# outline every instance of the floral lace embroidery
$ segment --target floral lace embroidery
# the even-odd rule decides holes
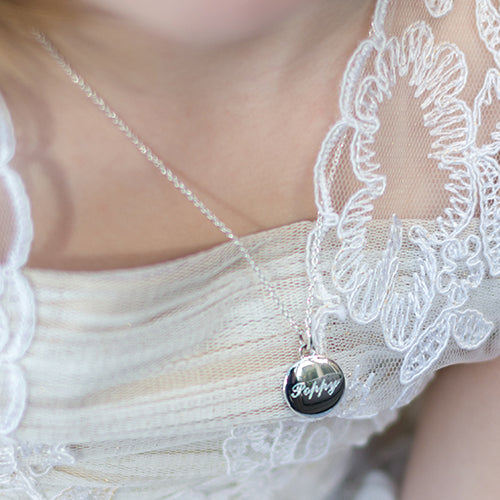
[[[465,240],[449,240],[444,243],[441,248],[441,256],[443,264],[440,271],[437,275],[437,280],[436,287],[439,292],[447,297],[448,305],[450,307],[462,305],[468,300],[468,289],[478,287],[482,280],[484,272],[484,265],[479,256],[481,249],[481,243],[478,237],[471,235]]]
[[[52,446],[18,442],[13,439],[4,437],[0,439],[0,490],[21,491],[29,495],[30,498],[43,500],[45,498],[39,491],[37,487],[37,479],[49,473],[52,468],[59,465],[71,465],[75,461],[62,445],[56,446]]]
[[[444,16],[450,12],[453,7],[453,0],[425,0],[425,4],[430,14],[434,17],[440,17]]]
[[[500,65],[500,12],[492,5],[490,0],[476,0],[476,17],[477,27],[479,35],[484,42],[487,49],[491,52],[495,59],[496,64]]]
[[[497,68],[491,68],[487,72],[483,86],[475,100],[474,107],[474,122],[476,126],[476,135],[488,138],[492,141],[484,144],[477,144],[472,150],[470,155],[478,172],[479,182],[479,193],[481,213],[480,228],[485,249],[485,255],[492,276],[500,276],[500,208],[498,202],[500,198],[500,173],[496,156],[500,150],[500,135],[496,126],[493,130],[482,130],[486,127],[482,124],[482,113],[487,112],[488,107],[500,101],[500,74]]]
[[[389,1],[380,1],[377,7],[372,36],[360,45],[353,57],[345,74],[341,97],[342,120],[334,126],[324,144],[316,168],[316,199],[321,216],[309,242],[308,252],[311,256],[313,246],[323,247],[334,237],[341,245],[333,257],[320,252],[320,266],[314,266],[308,261],[310,274],[316,283],[316,296],[323,305],[317,313],[314,335],[320,340],[328,337],[328,316],[342,322],[338,312],[344,307],[352,320],[360,324],[379,322],[387,347],[404,355],[399,368],[402,385],[415,384],[431,370],[452,337],[460,348],[471,350],[479,347],[493,331],[493,325],[477,310],[460,308],[468,302],[470,290],[479,286],[486,271],[482,258],[488,262],[490,275],[497,276],[500,270],[500,190],[499,167],[494,156],[500,149],[498,129],[490,131],[492,142],[478,148],[475,143],[483,109],[499,98],[499,72],[495,69],[490,69],[472,111],[459,96],[467,80],[468,70],[464,55],[455,45],[447,43],[436,44],[430,27],[421,21],[409,26],[400,37],[386,38],[383,27]],[[394,217],[385,249],[374,266],[366,257],[367,225],[372,220],[373,202],[385,193],[386,179],[376,162],[375,139],[381,125],[377,112],[383,102],[390,99],[400,84],[412,87],[414,96],[420,100],[423,124],[432,140],[429,156],[440,169],[448,172],[449,181],[444,188],[448,193],[449,205],[435,221],[433,233],[417,224],[404,233],[401,223]],[[331,185],[334,180],[334,160],[342,149],[350,149],[353,172],[364,186],[349,199],[341,213],[335,213],[330,197]],[[498,45],[489,31],[498,12],[492,12],[490,2],[477,0],[478,26],[482,26],[483,39],[491,52]],[[400,271],[400,254],[405,237],[417,253],[415,269],[409,281]],[[425,5],[433,16],[440,17],[450,12],[454,2],[428,0]],[[474,215],[479,200],[481,210],[480,228],[482,237],[464,234]],[[332,286],[326,285],[322,275],[329,268]],[[321,259],[332,259],[322,265]]]
[[[328,452],[334,434],[340,436],[345,432],[346,420],[337,419],[335,430],[325,426],[317,426],[311,427],[310,423],[302,420],[284,421],[277,424],[266,424],[233,429],[232,437],[224,442],[224,452],[228,465],[228,474],[234,474],[249,473],[256,469],[266,469],[286,464],[304,463],[320,459]]]
[[[72,487],[72,488],[67,489],[52,498],[51,500],[110,500],[113,498],[115,490],[108,488],[103,489],[97,488]]]

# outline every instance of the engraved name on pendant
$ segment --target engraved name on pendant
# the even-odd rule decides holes
[[[325,357],[314,354],[300,360],[292,366],[285,377],[283,389],[286,402],[293,411],[299,414],[314,417],[322,416],[331,410],[339,401],[345,389],[345,380],[341,369],[336,363]]]

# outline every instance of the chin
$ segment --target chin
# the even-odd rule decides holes
[[[139,25],[160,36],[181,43],[204,46],[232,43],[254,37],[272,29],[273,25],[284,21],[302,6],[306,6],[320,0],[161,0],[143,0],[139,2],[132,0],[86,0],[100,9]]]

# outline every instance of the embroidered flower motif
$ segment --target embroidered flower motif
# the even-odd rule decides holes
[[[459,306],[465,303],[468,298],[468,289],[475,288],[481,283],[484,272],[484,265],[480,258],[481,246],[481,242],[477,236],[470,235],[465,241],[456,239],[445,242],[441,248],[441,255],[444,264],[442,270],[438,273],[437,280],[437,288],[440,293],[448,296],[448,304],[452,306]]]
[[[318,182],[317,197],[320,213],[326,227],[316,233],[319,247],[330,231],[335,230],[341,247],[334,257],[332,277],[335,291],[345,295],[349,313],[356,322],[366,324],[378,318],[397,274],[399,262],[398,258],[403,238],[402,227],[396,216],[393,220],[386,247],[375,266],[368,263],[365,254],[368,224],[372,219],[373,203],[385,193],[387,180],[381,165],[376,163],[376,136],[381,126],[378,111],[384,100],[391,99],[398,85],[414,86],[414,93],[421,101],[422,123],[432,138],[430,157],[436,161],[436,167],[449,171],[449,181],[443,188],[449,192],[450,205],[436,221],[437,229],[432,238],[438,241],[443,241],[458,234],[472,219],[477,193],[468,163],[457,153],[466,150],[473,138],[471,110],[457,97],[463,88],[466,80],[467,69],[463,55],[456,46],[449,44],[435,45],[431,30],[422,22],[409,27],[400,38],[369,40],[361,44],[349,67],[341,98],[344,120],[333,128],[322,149],[316,169]],[[364,186],[350,198],[339,216],[335,216],[330,199],[332,176],[332,159],[339,154],[337,149],[350,147],[353,170]],[[364,76],[365,66],[376,69],[373,73]]]
[[[425,0],[425,4],[429,12],[432,16],[437,18],[442,17],[448,14],[452,10],[453,6],[453,0]]]
[[[492,68],[487,71],[483,86],[475,99],[474,108],[474,115],[476,145],[471,154],[478,177],[479,182],[480,216],[480,227],[483,243],[485,256],[489,266],[491,276],[500,276],[500,168],[498,162],[498,154],[500,150],[500,120],[492,123],[483,122],[483,115],[487,115],[490,107],[497,105],[500,101],[500,73],[496,68]]]
[[[455,339],[460,348],[470,350],[478,348],[489,336],[493,329],[493,323],[486,320],[479,311],[471,310],[462,311],[444,310],[432,325],[425,330],[414,345],[407,352],[403,361],[400,373],[400,380],[403,385],[412,383],[438,361],[441,354],[446,347],[451,336]]]
[[[62,445],[55,446],[51,446],[44,444],[32,445],[34,444],[19,442],[12,438],[6,437],[0,437],[0,491],[10,491],[15,490],[22,491],[28,494],[30,498],[38,500],[44,498],[37,488],[37,479],[47,474],[56,466],[69,465],[74,464],[74,459]]]
[[[494,58],[497,66],[500,66],[500,11],[492,5],[491,0],[476,0],[476,17],[478,32],[480,37],[485,44],[486,48],[490,51]]]
[[[280,431],[279,427],[261,425],[234,429],[231,438],[224,443],[224,453],[228,461],[229,469],[228,473],[234,473],[247,472],[261,466],[263,462],[267,462],[271,461],[271,452],[273,443],[276,439]]]
[[[228,474],[247,474],[258,469],[265,469],[282,465],[309,462],[321,459],[328,451],[333,438],[332,432],[346,421],[337,420],[333,429],[320,425],[301,420],[294,420],[264,425],[240,427],[233,429],[231,437],[224,442],[224,453],[228,466]]]
[[[475,146],[481,109],[500,93],[500,79],[490,74],[477,100],[474,113],[459,96],[466,84],[468,71],[463,53],[453,44],[435,42],[431,29],[422,21],[409,26],[400,37],[386,38],[382,20],[375,18],[372,37],[361,44],[349,64],[341,94],[342,120],[334,126],[324,143],[316,167],[316,199],[320,214],[317,227],[309,241],[309,256],[319,247],[315,294],[321,304],[338,304],[337,309],[346,306],[349,318],[357,324],[367,325],[379,320],[386,344],[400,359],[400,382],[406,386],[407,396],[422,390],[421,380],[428,380],[430,368],[435,367],[450,338],[454,338],[460,348],[469,349],[479,346],[492,331],[491,324],[475,310],[457,311],[468,299],[470,289],[478,287],[486,271],[480,255],[483,250],[494,274],[500,275],[500,171],[490,152],[500,152],[500,142],[479,153]],[[374,253],[369,240],[375,202],[386,193],[388,179],[384,172],[384,164],[379,162],[377,136],[384,127],[382,105],[402,92],[400,86],[408,86],[420,105],[422,125],[429,135],[430,149],[426,158],[449,177],[443,186],[449,204],[427,229],[416,224],[405,231],[396,213],[389,228],[385,248]],[[362,185],[348,200],[340,213],[336,213],[332,199],[336,167],[341,158],[351,162],[353,172]],[[483,244],[478,236],[462,237],[463,231],[471,224],[480,195],[481,199]],[[318,339],[327,339],[334,334],[326,330],[339,320],[333,312],[330,318],[323,307],[321,319],[314,326],[322,331],[313,333]],[[436,18],[451,11],[453,1],[428,0],[425,5]],[[401,269],[400,255],[404,247],[412,252],[413,269]],[[435,299],[437,294],[447,295],[448,302],[445,308]],[[386,15],[388,2],[380,2],[378,14]],[[500,138],[498,128],[489,134],[494,141]],[[476,337],[470,325],[475,325],[479,332]],[[435,319],[428,321],[431,310]],[[308,267],[314,278],[313,266]]]
[[[40,477],[47,474],[50,470],[56,466],[71,465],[74,463],[74,458],[63,445],[51,446],[43,444],[20,443],[20,450],[24,466],[30,473],[34,477]]]
[[[12,443],[10,439],[0,438],[0,489],[5,485],[9,484],[14,473],[15,473],[17,466],[15,452],[15,448]]]
[[[435,294],[435,281],[437,273],[437,263],[436,252],[426,232],[420,226],[413,226],[408,233],[408,239],[419,251],[418,266],[412,273],[411,287],[397,291],[395,285],[383,306],[380,320],[386,345],[391,349],[398,352],[403,352],[411,346],[420,333],[433,302]]]
[[[476,349],[488,338],[492,331],[494,326],[492,322],[486,321],[484,317],[479,311],[473,310],[450,312],[449,317],[449,322],[452,334],[456,342],[462,349],[471,350]]]
[[[342,418],[372,418],[378,413],[367,405],[367,400],[370,394],[375,378],[375,373],[363,374],[359,364],[357,365],[351,377],[349,377],[348,384],[345,391],[345,394],[341,400],[336,415]]]

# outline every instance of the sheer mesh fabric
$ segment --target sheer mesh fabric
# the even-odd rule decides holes
[[[243,238],[244,243],[298,323],[303,319],[310,282],[314,288],[313,336],[318,350],[338,362],[347,377],[346,392],[338,406],[326,417],[309,421],[292,414],[284,402],[281,389],[284,374],[297,359],[297,336],[231,242],[204,252],[147,268],[97,272],[67,272],[24,269],[31,228],[26,196],[18,176],[7,166],[13,153],[12,127],[5,109],[0,116],[0,220],[2,329],[0,368],[11,367],[2,381],[0,489],[3,498],[115,499],[213,498],[395,498],[397,486],[390,476],[371,471],[353,451],[395,419],[400,408],[413,401],[439,369],[450,364],[488,360],[499,355],[500,198],[498,176],[500,90],[499,51],[500,2],[489,0],[462,2],[447,0],[378,0],[370,33],[353,55],[342,80],[341,116],[323,142],[313,178],[319,215],[316,222],[303,221]],[[7,359],[4,338],[21,339],[16,354]],[[393,447],[395,461],[406,451],[406,443]],[[37,312],[33,339],[30,318]]]

